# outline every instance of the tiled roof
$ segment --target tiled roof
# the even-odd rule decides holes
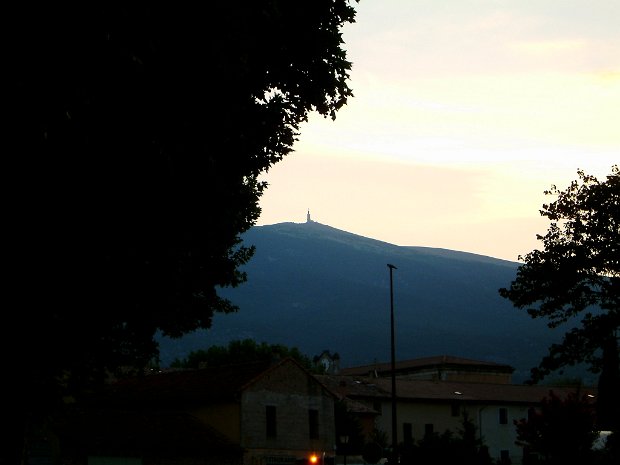
[[[354,400],[352,393],[356,393],[358,397],[366,397],[385,396],[386,393],[377,391],[375,385],[367,385],[351,377],[347,377],[331,375],[313,375],[329,392],[335,395],[336,398],[344,401],[349,412],[354,412],[360,414],[373,414],[377,416],[378,412],[364,404]]]
[[[125,399],[132,402],[139,398],[143,402],[155,402],[162,404],[169,402],[191,402],[197,400],[204,402],[209,399],[226,400],[232,400],[237,399],[243,389],[250,383],[273,366],[273,362],[261,361],[240,364],[190,370],[156,373],[137,378],[129,378],[116,382],[111,389],[116,402],[121,402]]]
[[[396,395],[399,400],[409,401],[432,402],[458,401],[476,403],[496,403],[537,404],[552,391],[562,397],[577,389],[573,387],[556,387],[536,385],[518,385],[506,384],[440,381],[426,380],[405,380],[396,378]],[[354,399],[366,399],[391,398],[391,378],[380,378],[322,375],[319,379],[325,386],[342,396]],[[596,396],[597,392],[595,388],[588,388],[582,387],[579,392],[584,395],[589,394]]]
[[[413,400],[457,400],[470,402],[493,403],[512,403],[535,404],[540,402],[544,397],[548,396],[550,390],[561,396],[565,396],[570,392],[574,392],[576,388],[542,386],[538,385],[519,385],[482,383],[448,382],[444,381],[438,382],[427,380],[397,382],[396,389],[397,397]],[[385,390],[391,393],[391,380],[384,378],[379,380],[379,385]],[[590,392],[594,394],[595,390],[582,388],[583,393]]]
[[[406,371],[416,369],[420,370],[427,368],[439,367],[464,368],[491,371],[505,373],[512,373],[515,369],[508,365],[444,355],[400,361],[395,362],[395,369],[398,371]],[[383,373],[391,371],[391,363],[376,363],[376,364],[345,368],[340,369],[340,373],[346,375],[364,375],[376,371],[379,373]]]
[[[137,402],[145,404],[155,404],[161,406],[168,404],[177,406],[197,402],[203,403],[229,401],[238,400],[242,392],[271,371],[285,364],[292,364],[310,375],[305,368],[292,358],[285,358],[277,361],[259,361],[190,370],[170,371],[151,374],[140,377],[134,377],[120,380],[111,385],[108,400],[117,405],[131,404]],[[326,390],[331,395],[332,391]]]
[[[330,391],[336,394],[339,398],[346,397],[363,397],[367,398],[374,397],[382,397],[389,396],[389,393],[385,391],[376,383],[377,379],[373,378],[363,378],[350,376],[336,375],[315,375],[316,378]]]

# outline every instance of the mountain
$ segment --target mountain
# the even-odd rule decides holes
[[[508,286],[515,276],[519,263],[469,253],[433,248],[399,246],[364,237],[311,221],[306,223],[285,223],[253,227],[243,237],[244,244],[256,246],[255,255],[243,269],[249,280],[239,287],[222,289],[220,294],[240,307],[238,313],[214,315],[212,329],[197,331],[178,340],[160,339],[162,365],[168,364],[176,357],[183,358],[192,350],[205,349],[212,345],[226,345],[232,340],[251,338],[257,341],[297,347],[311,357],[327,349],[340,355],[343,367],[390,361],[390,281],[388,263],[398,267],[393,272],[393,282],[396,358],[400,360],[435,355],[450,355],[507,364],[516,368],[512,381],[521,382],[528,378],[530,368],[536,366],[552,342],[559,342],[562,334],[550,330],[542,320],[534,320],[497,294],[499,288]]]

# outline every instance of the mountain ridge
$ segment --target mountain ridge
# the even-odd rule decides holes
[[[340,354],[342,367],[371,364],[389,359],[389,273],[387,262],[395,265],[393,286],[396,339],[396,356],[400,360],[445,354],[515,366],[514,380],[522,381],[561,334],[549,330],[544,321],[531,319],[525,311],[516,309],[498,294],[498,288],[508,286],[515,276],[519,263],[466,252],[411,246],[398,246],[311,221],[304,223],[287,222],[253,227],[242,236],[244,246],[256,246],[255,256],[241,269],[247,273],[248,281],[237,288],[222,288],[218,294],[240,307],[237,313],[214,315],[212,329],[197,331],[178,340],[161,340],[162,363],[187,356],[188,351],[207,348],[211,345],[225,345],[232,340],[250,338],[260,342],[277,343],[297,347],[311,357],[327,349]]]
[[[393,244],[386,241],[370,238],[348,231],[343,230],[318,222],[311,220],[304,223],[287,222],[277,223],[269,225],[254,226],[253,229],[261,228],[272,229],[280,233],[290,232],[295,228],[303,227],[306,228],[312,228],[316,231],[329,232],[333,233],[332,240],[336,239],[336,234],[346,235],[356,239],[370,243],[403,249],[410,249],[421,252],[427,252],[432,255],[450,255],[454,258],[461,256],[473,259],[478,259],[482,261],[505,262],[509,264],[519,263],[503,259],[470,252],[453,250],[444,248],[439,248],[423,246],[406,246]]]

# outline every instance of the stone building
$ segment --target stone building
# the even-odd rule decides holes
[[[274,363],[261,362],[154,374],[139,378],[125,379],[114,384],[110,393],[103,399],[95,400],[85,412],[67,416],[59,427],[60,447],[64,462],[79,465],[93,464],[100,460],[110,463],[140,465],[168,464],[294,465],[314,454],[324,457],[333,456],[335,447],[334,395],[293,359],[288,358]]]

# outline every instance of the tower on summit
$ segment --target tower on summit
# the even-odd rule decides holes
[[[308,208],[307,217],[307,223],[310,223],[312,221],[311,218],[310,214],[310,210]]]

